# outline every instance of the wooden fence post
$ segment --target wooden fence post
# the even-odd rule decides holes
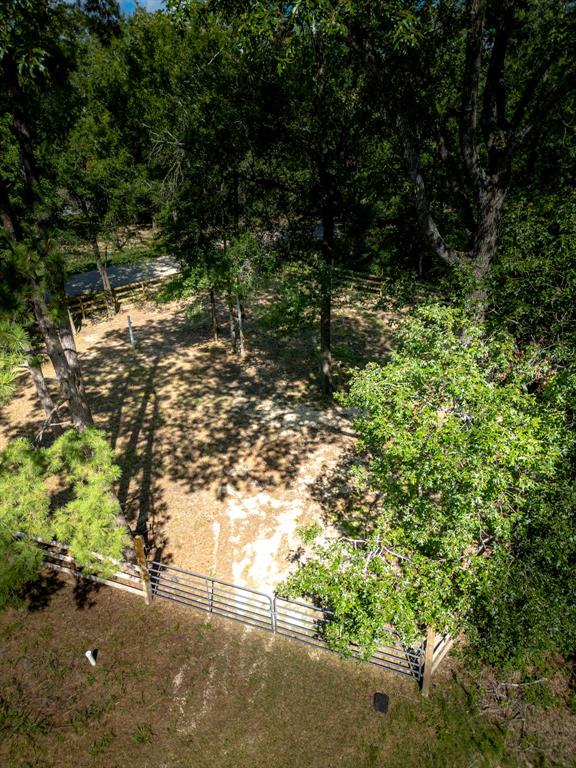
[[[428,626],[425,644],[424,664],[421,693],[424,697],[428,697],[430,692],[432,675],[433,658],[436,634],[434,626]]]
[[[141,575],[142,580],[144,597],[146,605],[150,604],[152,596],[150,578],[145,554],[144,543],[144,538],[140,535],[136,535],[134,538],[134,546],[137,560]]]

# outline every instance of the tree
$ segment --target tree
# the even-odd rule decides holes
[[[109,574],[116,570],[114,561],[119,560],[128,544],[126,528],[118,523],[121,513],[119,503],[111,488],[121,473],[113,460],[113,453],[103,434],[93,428],[87,428],[81,434],[73,430],[64,433],[47,448],[36,448],[27,440],[20,438],[12,441],[0,453],[0,609],[18,600],[24,587],[36,578],[42,565],[42,553],[34,541],[35,536],[47,541],[56,539],[68,547],[77,564],[89,573]],[[54,487],[68,490],[71,499],[52,511]]]
[[[163,205],[160,217],[164,240],[180,260],[187,275],[186,287],[208,288],[211,297],[213,336],[216,328],[214,291],[221,290],[226,293],[235,347],[243,355],[244,345],[241,293],[248,288],[253,276],[254,260],[260,255],[256,240],[250,233],[250,200],[246,189],[245,160],[250,148],[250,131],[254,120],[249,117],[251,88],[243,83],[250,78],[246,60],[239,54],[229,30],[210,16],[202,17],[198,4],[190,4],[182,14],[172,17],[171,90],[165,93],[162,105],[151,104],[156,120],[152,135],[154,167],[162,174]],[[149,21],[157,35],[165,28],[166,19]]]
[[[4,236],[1,267],[4,279],[10,280],[13,291],[21,294],[30,305],[58,379],[63,397],[68,403],[74,426],[81,430],[93,422],[85,394],[74,341],[67,316],[60,319],[60,327],[47,306],[47,290],[53,290],[56,296],[63,294],[63,278],[61,266],[49,240],[50,223],[53,213],[53,203],[34,148],[34,139],[38,129],[31,117],[31,103],[38,99],[36,77],[50,71],[55,76],[69,65],[68,52],[62,50],[62,31],[66,28],[67,8],[46,2],[34,7],[25,0],[13,0],[0,16],[0,61],[4,77],[0,97],[17,152],[18,161],[13,177],[0,177],[0,215]]]
[[[28,370],[34,383],[39,400],[46,416],[46,422],[40,433],[40,438],[44,431],[52,422],[56,414],[57,410],[47,386],[42,370],[42,356],[34,350],[29,336],[24,328],[13,321],[0,319],[0,404],[8,400],[14,395],[18,377],[22,370]]]
[[[498,575],[505,566],[521,573],[531,526],[548,518],[546,550],[550,556],[556,546],[567,551],[555,573],[548,571],[557,588],[568,579],[569,558],[575,547],[555,538],[554,525],[561,537],[573,514],[567,501],[571,498],[570,462],[573,456],[573,441],[562,408],[527,391],[533,373],[528,356],[520,359],[511,341],[486,340],[480,328],[469,324],[460,312],[433,305],[420,310],[399,329],[395,350],[386,365],[371,364],[353,374],[349,393],[341,399],[357,411],[356,428],[365,457],[354,473],[361,490],[356,515],[344,522],[344,536],[315,546],[310,557],[285,585],[284,592],[309,594],[334,613],[334,620],[326,631],[329,642],[341,651],[356,643],[369,653],[386,637],[386,624],[395,627],[405,641],[413,641],[427,624],[445,633],[465,629],[470,637],[486,636],[486,625],[491,626],[493,649],[502,630],[480,608],[491,598],[493,607],[499,603],[493,589]],[[524,626],[532,620],[542,623],[543,608],[533,599]],[[570,621],[559,601],[553,620],[566,629]],[[525,645],[509,646],[508,658],[522,651],[537,652],[527,636]]]
[[[52,142],[51,162],[56,170],[59,198],[61,238],[71,237],[85,242],[92,250],[109,306],[116,307],[107,269],[108,244],[120,247],[130,238],[130,228],[150,221],[154,209],[153,190],[147,167],[146,131],[136,131],[142,115],[142,105],[137,105],[140,82],[130,71],[129,36],[123,25],[104,15],[99,33],[85,36],[78,42],[77,65],[70,75],[70,101],[75,105],[69,128],[62,140]],[[94,16],[90,15],[87,21],[89,28]]]
[[[399,2],[393,1],[371,5],[370,11],[357,2],[323,4],[328,20],[338,24],[372,73],[400,143],[411,182],[418,221],[430,247],[446,263],[463,271],[472,285],[472,299],[478,319],[484,316],[487,300],[487,281],[498,245],[504,200],[514,179],[514,167],[522,153],[534,150],[546,121],[575,88],[576,74],[572,52],[576,38],[576,8],[563,2],[492,2],[488,0],[451,1],[436,3]],[[458,226],[451,225],[452,211],[458,215]]]
[[[296,228],[312,231],[320,224],[321,235],[316,262],[316,274],[319,287],[320,347],[320,379],[323,392],[329,395],[333,390],[331,346],[332,285],[333,267],[340,257],[337,240],[337,227],[344,229],[353,204],[350,198],[361,146],[361,131],[368,126],[367,111],[362,100],[363,80],[350,49],[322,23],[322,10],[314,3],[300,3],[289,7],[284,2],[241,4],[217,1],[210,4],[234,24],[246,64],[275,97],[262,102],[259,111],[264,129],[256,133],[251,150],[259,171],[250,173],[254,182],[283,195],[277,218],[283,226],[289,215]]]

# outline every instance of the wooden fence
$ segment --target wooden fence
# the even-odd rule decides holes
[[[106,578],[83,572],[69,552],[68,547],[56,541],[47,542],[36,537],[32,537],[43,553],[44,565],[49,569],[65,573],[69,575],[116,588],[142,597],[149,602],[149,575],[145,564],[132,564],[127,562],[113,561],[116,570]],[[103,560],[100,556],[94,553],[94,557]]]
[[[385,289],[385,282],[382,278],[364,273],[338,267],[334,267],[333,271],[335,284],[349,288],[359,293],[372,295],[376,298],[380,298],[384,295]]]
[[[75,323],[80,319],[83,321],[90,317],[107,314],[110,310],[108,297],[104,291],[92,291],[68,297],[67,303],[71,316]],[[112,289],[117,305],[129,305],[151,300],[162,284],[175,276],[171,274],[148,280],[128,284]]]
[[[67,547],[55,541],[47,542],[33,538],[42,550],[46,567],[59,572],[116,588],[144,598],[147,604],[154,598],[173,602],[260,629],[318,648],[330,651],[323,637],[323,627],[331,618],[331,612],[308,603],[264,593],[242,586],[185,570],[159,561],[146,561],[143,538],[137,535],[134,541],[137,564],[114,561],[117,570],[106,578],[84,573],[70,555]],[[450,636],[437,635],[430,627],[426,636],[416,643],[407,645],[401,641],[392,627],[386,629],[388,639],[368,658],[363,657],[356,648],[350,646],[349,655],[379,668],[413,678],[421,687],[423,695],[428,695],[432,677],[453,645]]]
[[[107,315],[110,311],[109,298],[104,291],[91,291],[68,297],[67,303],[71,318],[75,326],[89,317],[102,316]],[[364,295],[370,295],[377,299],[384,295],[385,284],[383,279],[372,275],[338,267],[333,268],[335,286],[345,287]],[[137,282],[117,287],[113,289],[115,299],[117,306],[135,304],[151,300],[162,284],[174,277],[174,273],[156,278]]]

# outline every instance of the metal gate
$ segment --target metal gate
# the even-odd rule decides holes
[[[153,560],[149,565],[152,594],[159,598],[191,607],[280,635],[325,650],[331,650],[323,638],[322,628],[331,618],[330,612],[307,603],[264,593]],[[350,647],[350,654],[378,667],[408,676],[420,683],[422,679],[424,659],[424,640],[416,646],[407,646],[402,643],[393,629],[389,628],[390,641],[382,646],[369,658],[363,658],[357,649]]]

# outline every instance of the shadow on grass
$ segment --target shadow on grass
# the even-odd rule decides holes
[[[43,571],[36,580],[27,585],[22,593],[22,597],[29,612],[35,612],[47,609],[53,597],[71,582],[61,574],[53,571]],[[73,581],[72,593],[76,607],[80,609],[90,608],[95,605],[95,598],[103,585],[77,576]]]
[[[23,597],[26,603],[27,609],[31,612],[40,611],[46,609],[49,605],[53,596],[65,587],[65,582],[58,574],[53,571],[43,573],[33,582],[27,585],[23,592]]]

